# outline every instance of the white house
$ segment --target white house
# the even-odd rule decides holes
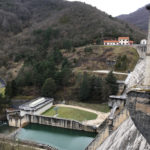
[[[146,39],[142,39],[140,43],[142,45],[146,45],[147,44],[147,40]]]
[[[19,107],[20,112],[20,116],[23,116],[27,114],[38,115],[42,114],[44,112],[50,108],[53,104],[54,99],[52,98],[48,98],[40,97],[42,98],[38,98],[24,104],[20,106]]]
[[[129,37],[118,37],[118,40],[104,40],[104,45],[132,45],[133,43],[133,41],[131,41],[130,42]]]
[[[129,45],[129,37],[118,37],[118,42],[119,40],[120,45]]]

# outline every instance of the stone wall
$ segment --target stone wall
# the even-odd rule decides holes
[[[9,121],[8,120],[10,126],[18,127],[22,127],[26,124],[31,123],[35,123],[40,124],[53,126],[58,127],[72,129],[77,130],[81,130],[89,132],[97,132],[96,128],[92,126],[83,125],[83,124],[77,121],[73,120],[69,120],[60,118],[50,117],[38,115],[30,115],[28,114],[23,117],[19,118],[15,117],[8,117],[10,118]]]
[[[147,141],[150,145],[150,91],[130,91],[128,94],[128,107],[130,114],[131,117],[137,128],[141,133],[147,140]]]
[[[95,139],[90,143],[86,149],[87,150],[95,150],[105,141],[107,137],[109,137],[111,133],[117,129],[129,116],[129,113],[127,109],[125,107],[124,109],[120,111],[120,112],[112,121],[111,123],[108,118],[107,120],[106,120],[99,126],[98,131],[99,132]]]

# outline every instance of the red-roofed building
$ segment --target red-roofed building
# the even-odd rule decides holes
[[[104,45],[119,45],[119,41],[115,40],[104,40]]]
[[[130,42],[129,37],[118,37],[118,41],[116,40],[104,40],[104,45],[132,45],[133,43],[133,41],[131,41]]]

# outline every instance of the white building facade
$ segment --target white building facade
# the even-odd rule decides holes
[[[52,98],[46,98],[43,97],[35,99],[30,102],[24,104],[20,106],[19,107],[20,112],[20,116],[23,116],[27,114],[38,115],[42,114],[44,112],[50,108],[51,107],[52,107],[54,99]]]
[[[147,44],[147,40],[146,39],[142,39],[140,43],[142,45],[146,45]]]
[[[133,41],[130,41],[129,37],[118,37],[118,40],[104,40],[104,45],[113,45],[111,46],[116,45],[132,45],[133,43]]]

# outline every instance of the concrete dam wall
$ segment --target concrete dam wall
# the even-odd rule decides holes
[[[73,120],[69,120],[60,118],[50,117],[38,115],[32,115],[28,114],[23,117],[17,117],[13,116],[11,117],[10,115],[8,121],[10,126],[18,127],[22,127],[29,123],[35,123],[40,124],[53,126],[58,127],[70,129],[77,130],[81,130],[89,132],[97,132],[96,128],[92,126],[83,125],[83,124],[77,121]]]
[[[99,132],[95,139],[90,143],[86,149],[87,150],[95,150],[109,137],[112,133],[113,132],[126,120],[128,119],[129,115],[129,113],[127,109],[125,108],[126,109],[122,109],[118,115],[116,116],[115,117],[112,121],[111,125],[109,121],[110,120],[106,120],[103,122],[104,123],[100,125],[98,129]]]
[[[148,91],[130,91],[128,94],[128,107],[130,114],[131,117],[135,124],[135,125],[137,128],[141,133],[147,140],[147,141],[150,145],[150,92]]]

